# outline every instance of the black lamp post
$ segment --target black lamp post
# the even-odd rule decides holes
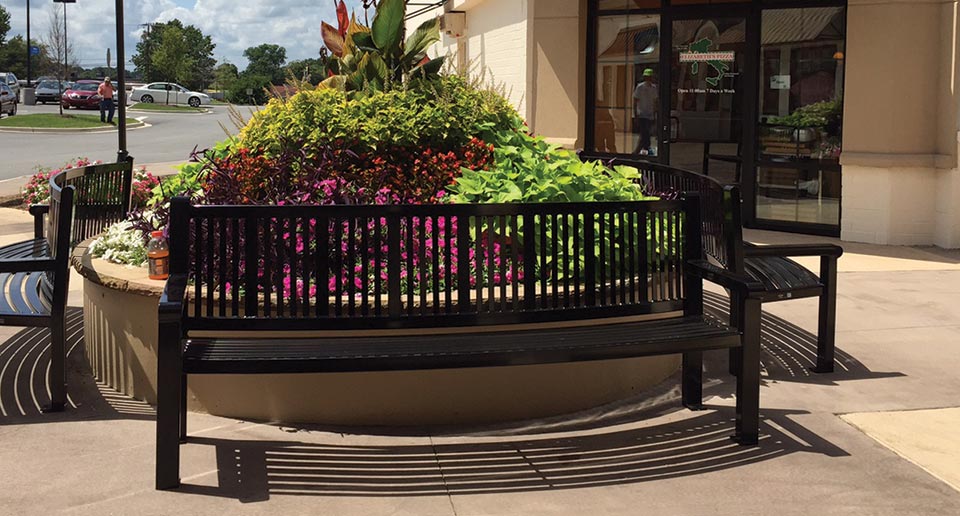
[[[127,149],[126,128],[126,97],[125,76],[124,27],[123,0],[115,0],[116,10],[115,16],[116,20],[117,56],[117,71],[118,93],[117,97],[119,122],[118,127],[118,146],[117,161],[120,162],[130,159]]]
[[[31,57],[32,51],[30,33],[30,0],[26,0],[26,25],[27,69],[27,83],[26,87],[28,88],[32,87],[31,72]]]

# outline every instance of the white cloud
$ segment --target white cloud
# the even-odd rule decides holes
[[[233,0],[125,0],[124,5],[124,25],[127,68],[133,69],[129,58],[134,52],[145,23],[164,22],[177,18],[185,24],[197,26],[204,34],[211,36],[215,45],[214,55],[219,60],[232,62],[242,69],[246,66],[246,59],[242,57],[244,49],[264,43],[278,44],[286,48],[288,61],[317,56],[322,43],[320,32],[320,22],[336,23],[332,0],[246,0],[240,3]],[[81,65],[85,67],[105,65],[106,49],[110,47],[114,67],[116,63],[115,0],[81,0],[67,6],[68,37],[72,42]],[[53,5],[62,9],[62,5],[45,2],[31,5],[31,39],[38,40],[47,33],[48,11]],[[11,30],[9,36],[25,33],[25,3],[21,0],[0,0],[1,4],[11,13]],[[360,0],[346,0],[347,5],[361,16]]]

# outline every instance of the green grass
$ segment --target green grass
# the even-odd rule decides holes
[[[170,105],[155,103],[138,103],[131,106],[130,109],[150,111],[182,112],[204,112],[204,109],[200,108],[195,108],[184,105]]]
[[[62,117],[58,114],[37,114],[19,115],[0,119],[0,127],[39,128],[53,128],[76,129],[110,127],[109,125],[100,121],[99,115],[69,114],[65,113]],[[139,121],[131,118],[127,118],[127,125],[139,123]]]

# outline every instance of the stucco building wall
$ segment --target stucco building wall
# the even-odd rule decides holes
[[[956,206],[960,182],[957,167],[958,138],[957,51],[957,2],[938,0],[849,0],[847,40],[847,79],[844,112],[843,188],[841,235],[842,240],[897,245],[936,245],[947,248],[960,247],[960,213]]]

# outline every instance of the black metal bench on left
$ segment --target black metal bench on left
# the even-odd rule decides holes
[[[74,186],[62,186],[64,182],[60,176],[54,176],[50,182],[50,205],[35,206],[30,209],[35,218],[35,234],[33,239],[0,247],[0,325],[40,327],[49,327],[51,331],[51,365],[49,379],[50,383],[51,405],[45,409],[51,411],[62,410],[66,402],[65,363],[65,322],[64,318],[68,294],[69,264],[74,207]],[[44,232],[44,214],[48,223]]]
[[[130,208],[133,162],[127,160],[119,163],[92,165],[71,169],[50,178],[51,201],[49,205],[33,205],[28,209],[34,217],[34,238],[0,248],[0,325],[46,327],[51,329],[50,405],[47,410],[60,411],[66,404],[64,317],[68,293],[70,251],[76,243],[97,235],[110,225],[125,218]]]

